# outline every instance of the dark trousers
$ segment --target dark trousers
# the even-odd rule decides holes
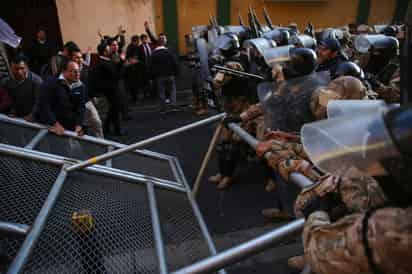
[[[104,125],[104,130],[106,131],[110,131],[112,124],[113,126],[115,131],[119,131],[120,129],[120,121],[121,103],[118,94],[107,94],[106,97],[108,101],[108,106],[109,108],[107,116]]]

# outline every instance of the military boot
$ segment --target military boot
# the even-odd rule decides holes
[[[303,254],[302,256],[298,256],[292,257],[288,259],[288,263],[287,263],[289,267],[295,269],[299,270],[303,270],[305,266],[305,262]]]

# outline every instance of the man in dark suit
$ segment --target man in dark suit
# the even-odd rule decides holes
[[[116,135],[122,136],[126,134],[120,127],[120,109],[121,105],[120,99],[117,93],[119,82],[121,75],[121,63],[116,64],[112,60],[110,46],[104,41],[98,46],[99,60],[91,73],[89,81],[91,87],[96,95],[101,94],[105,96],[108,102],[109,110],[104,125],[104,132],[106,133],[110,132],[112,124]]]
[[[155,44],[151,42],[150,42],[149,38],[146,34],[142,34],[140,37],[141,41],[141,45],[139,47],[139,60],[143,65],[144,66],[143,73],[143,86],[144,94],[147,98],[149,96],[154,97],[155,95],[153,91],[152,85],[151,82],[152,78],[151,71],[151,57],[152,53],[155,48]]]

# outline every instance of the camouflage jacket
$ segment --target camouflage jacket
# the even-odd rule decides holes
[[[310,215],[305,225],[303,235],[303,239],[305,254],[305,261],[310,264],[313,272],[320,274],[373,274],[370,264],[366,255],[362,231],[365,214],[355,214],[347,216],[332,224],[326,212],[318,211]],[[381,273],[392,274],[405,274],[412,273],[412,263],[411,259],[412,251],[412,208],[403,209],[397,208],[385,208],[373,212],[368,220],[367,237],[367,241],[371,251],[373,261],[377,268]]]
[[[361,172],[355,168],[349,168],[342,177],[327,175],[323,177],[311,187],[304,189],[297,198],[295,204],[295,212],[296,216],[301,217],[303,216],[302,210],[313,200],[322,198],[329,194],[336,194],[347,210],[351,213],[365,212],[369,209],[383,206],[386,201],[385,196],[377,181],[373,178]]]

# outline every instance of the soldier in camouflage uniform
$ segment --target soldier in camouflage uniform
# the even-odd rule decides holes
[[[378,81],[377,81],[375,85],[374,90],[377,94],[378,99],[383,99],[387,103],[399,103],[400,101],[400,69],[398,68],[393,74],[388,84],[386,85]]]
[[[399,134],[400,127],[405,130],[411,127],[412,121],[412,109],[410,106],[390,111],[385,117],[385,125],[402,158],[391,158],[391,163],[387,165],[384,154],[380,161],[390,176],[390,188],[400,190],[407,198],[403,202],[395,197],[386,196],[386,192],[383,191],[384,181],[380,180],[382,186],[371,176],[360,171],[356,167],[348,168],[341,176],[327,175],[319,179],[314,186],[304,189],[297,199],[295,206],[296,215],[307,219],[303,233],[304,257],[296,257],[289,260],[289,264],[296,267],[303,268],[304,263],[309,263],[313,272],[321,274],[333,273],[340,274],[361,274],[390,273],[401,274],[412,273],[411,253],[412,243],[412,211],[411,202],[412,191],[410,165],[411,165],[409,144],[412,136]],[[377,121],[371,120],[371,130]],[[287,172],[301,172],[297,168]],[[361,136],[367,133],[361,129]],[[370,165],[375,166],[375,162],[371,160]],[[358,161],[353,161],[355,166]],[[366,157],[364,161],[370,161]]]
[[[267,152],[271,152],[266,155],[268,166],[282,176],[285,180],[289,180],[288,175],[291,170],[297,170],[314,181],[321,179],[317,174],[313,172],[312,166],[302,146],[299,142],[299,137],[283,132],[273,132],[266,135],[266,138],[258,146],[257,151],[257,155],[262,158]],[[313,114],[318,120],[326,117],[326,108],[329,100],[355,99],[361,99],[366,98],[366,89],[359,79],[349,76],[344,76],[334,80],[326,87],[321,87],[315,90],[311,97],[310,107]],[[256,106],[250,108],[240,116],[246,119],[260,114],[259,108]],[[278,212],[278,209],[265,209],[264,212]],[[274,182],[269,182],[267,188],[271,188],[269,184]],[[272,189],[276,186],[271,186]],[[269,214],[264,213],[265,216]]]
[[[231,131],[225,127],[222,131],[220,144],[217,150],[219,154],[219,173],[216,175],[209,178],[209,181],[217,183],[217,189],[224,189],[230,186],[233,182],[233,175],[238,162],[241,159],[247,158],[250,148],[236,135]],[[223,99],[223,108],[228,115],[237,116],[244,111],[251,105],[248,97],[247,80],[235,77],[218,71],[213,81],[214,89],[220,91]],[[239,62],[229,61],[224,65],[228,68],[244,72],[243,66]],[[247,122],[242,125],[249,133],[255,135],[256,127],[255,122]]]

